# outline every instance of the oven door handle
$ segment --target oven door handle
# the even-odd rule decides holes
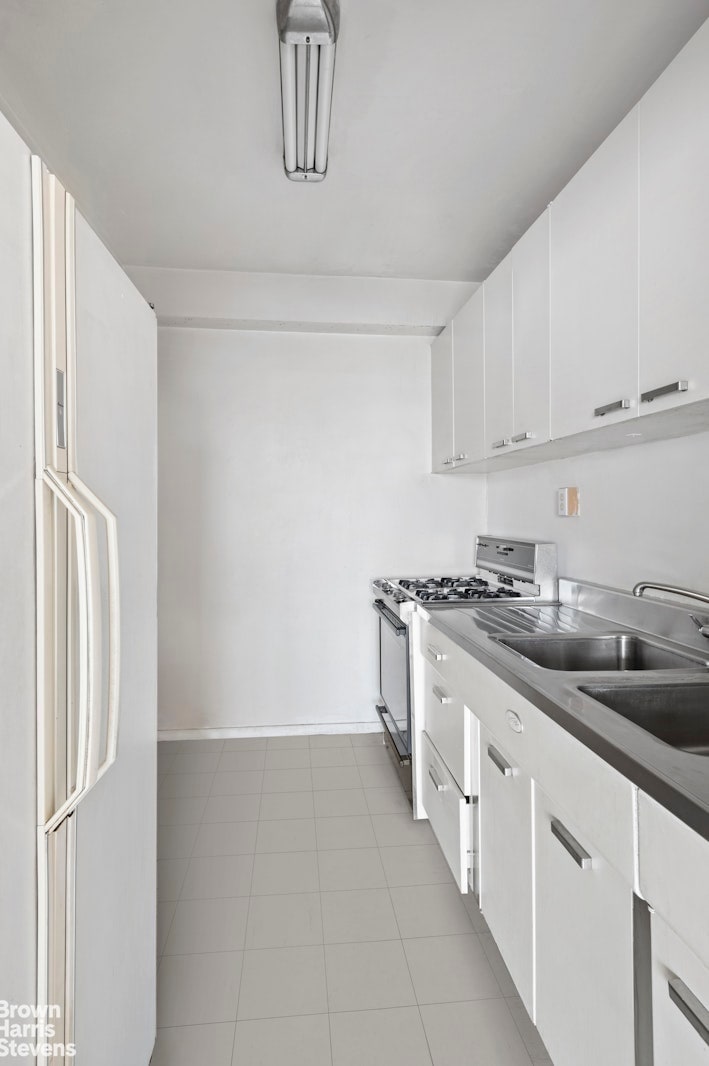
[[[372,605],[374,610],[379,614],[382,619],[388,623],[398,636],[404,636],[407,632],[407,627],[381,600],[375,600]]]

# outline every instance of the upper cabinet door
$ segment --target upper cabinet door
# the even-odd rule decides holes
[[[513,337],[512,314],[512,260],[508,255],[484,283],[485,338],[485,453],[488,457],[498,455],[510,446],[513,429]]]
[[[432,472],[441,472],[451,469],[454,454],[453,447],[453,326],[451,322],[433,342],[431,348],[431,389],[432,411]]]
[[[707,21],[639,103],[639,274],[640,394],[667,389],[654,398],[640,402],[641,415],[709,396],[709,299],[706,292],[709,273],[709,197],[707,193],[709,155],[709,25]],[[687,391],[679,391],[678,382],[687,382]]]
[[[453,321],[453,396],[454,454],[457,466],[483,458],[485,453],[484,434],[484,314],[483,291],[481,286],[460,311]]]
[[[612,133],[553,202],[551,210],[551,437],[557,438],[637,415],[638,383],[637,294],[637,110],[631,113]]]
[[[548,209],[530,228],[512,250],[513,290],[514,398],[513,447],[520,448],[549,440],[550,431],[549,394],[549,215]]]

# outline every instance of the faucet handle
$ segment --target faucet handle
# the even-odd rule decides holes
[[[705,616],[699,617],[693,614],[689,614],[691,619],[697,627],[701,635],[709,639],[709,617]]]

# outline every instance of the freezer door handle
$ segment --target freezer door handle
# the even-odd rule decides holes
[[[45,485],[58,502],[67,510],[74,524],[77,561],[78,623],[79,638],[78,673],[78,721],[76,779],[73,788],[60,807],[49,816],[44,825],[45,832],[50,832],[75,809],[81,798],[95,781],[100,737],[100,695],[101,617],[97,594],[100,598],[98,545],[94,514],[74,485],[64,481],[54,467],[45,467],[38,487],[41,493]],[[45,814],[40,811],[40,820]]]
[[[105,521],[107,542],[108,596],[108,623],[109,627],[108,646],[107,723],[105,757],[97,767],[91,785],[100,779],[116,760],[120,717],[120,597],[117,517],[81,480],[74,472],[69,472],[69,480]],[[100,739],[100,722],[97,722],[96,734]]]

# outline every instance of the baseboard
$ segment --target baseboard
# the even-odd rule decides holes
[[[328,735],[358,733],[381,733],[381,724],[376,721],[358,722],[332,723],[261,726],[178,729],[174,730],[166,729],[158,729],[158,741],[201,739],[221,739],[250,738],[266,736]]]

